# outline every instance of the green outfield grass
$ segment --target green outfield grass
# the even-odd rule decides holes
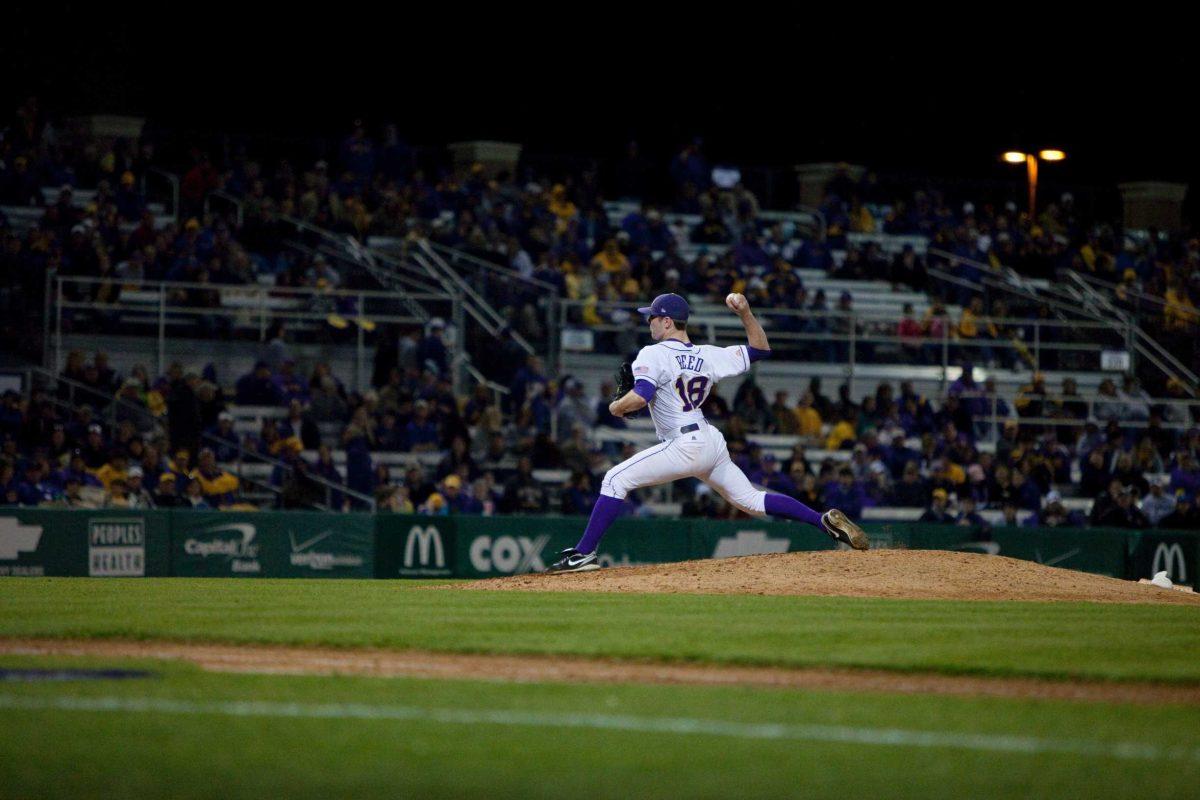
[[[0,666],[140,666],[160,673],[156,678],[112,682],[0,683],[0,797],[510,797],[1000,797],[1195,797],[1200,789],[1200,708],[728,687],[536,684],[472,681],[216,674],[181,663],[89,658],[0,656]],[[779,665],[830,665],[964,673],[1197,683],[1200,679],[1200,607],[955,602],[783,597],[459,592],[399,581],[13,579],[0,582],[0,637],[100,637],[580,655],[624,659]]]
[[[1195,709],[1122,707],[1058,702],[687,687],[533,685],[393,679],[258,676],[206,673],[182,664],[6,656],[1,666],[144,666],[161,672],[158,678],[110,683],[0,684],[0,797],[315,797],[771,797],[1194,797],[1200,777],[1200,753]]]
[[[1200,607],[1066,603],[991,603],[795,597],[472,592],[427,589],[414,582],[199,579],[19,579],[0,583],[0,636],[115,637],[433,649],[446,651],[563,654],[631,659],[784,665],[829,665],[964,673],[1200,682]]]

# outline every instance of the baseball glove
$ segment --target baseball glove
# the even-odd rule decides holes
[[[622,363],[615,376],[616,382],[616,389],[613,398],[614,401],[624,396],[634,388],[634,380],[631,362],[626,361]]]

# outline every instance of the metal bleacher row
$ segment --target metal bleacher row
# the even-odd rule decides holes
[[[45,208],[40,206],[17,206],[5,205],[0,208],[14,231],[20,234],[24,234],[37,225],[45,214]],[[153,202],[146,205],[153,215],[155,227],[160,227],[175,221],[175,216],[166,213],[162,203]],[[82,208],[94,202],[97,193],[95,189],[72,188],[72,201],[75,206]],[[42,194],[47,205],[53,205],[60,196],[61,187],[42,187]],[[137,222],[121,222],[120,228],[124,232],[131,232],[136,228]]]

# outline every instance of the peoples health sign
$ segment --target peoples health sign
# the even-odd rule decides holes
[[[23,509],[12,509],[0,516],[0,575],[27,576],[141,577],[151,575],[164,576],[168,574],[169,512],[156,510],[140,511],[89,511],[58,509]]]
[[[145,575],[146,559],[146,537],[144,520],[139,517],[129,518],[112,518],[90,519],[88,523],[89,551],[89,576],[100,577],[139,577]]]

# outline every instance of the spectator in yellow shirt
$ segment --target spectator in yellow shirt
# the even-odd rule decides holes
[[[850,229],[853,232],[868,233],[876,233],[876,223],[874,217],[866,206],[856,201],[849,211],[850,223]]]
[[[798,422],[799,435],[805,437],[818,437],[821,431],[822,421],[820,414],[813,406],[814,398],[812,391],[805,391],[802,395],[794,412]]]
[[[118,450],[111,454],[109,462],[104,464],[95,471],[95,476],[103,485],[106,491],[110,490],[114,481],[119,480],[123,482],[127,481],[128,473],[128,458],[123,451]]]
[[[972,340],[980,338],[994,339],[998,338],[999,332],[990,319],[984,318],[985,311],[982,298],[976,297],[971,300],[969,305],[963,309],[956,331],[957,337],[961,340]],[[985,345],[981,347],[962,348],[961,359],[970,361],[979,360],[990,365],[995,363],[995,353],[990,346]]]
[[[612,237],[607,240],[601,252],[597,253],[592,260],[592,265],[606,273],[619,273],[629,269],[630,265],[627,257],[621,252],[616,238]]]
[[[826,449],[831,450],[845,449],[847,445],[851,445],[856,441],[855,414],[849,413],[846,418],[836,423],[833,427],[826,439]]]
[[[1167,329],[1175,331],[1186,331],[1198,322],[1198,312],[1196,307],[1191,301],[1184,288],[1177,283],[1168,288],[1165,296],[1164,323]]]
[[[549,211],[557,218],[559,231],[565,230],[566,223],[577,215],[578,210],[568,197],[565,188],[562,184],[555,184],[551,190],[548,206]]]

